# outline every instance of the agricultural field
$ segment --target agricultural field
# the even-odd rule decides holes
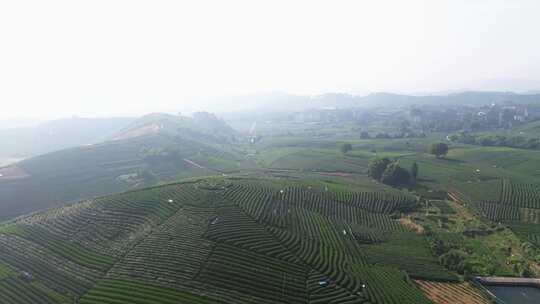
[[[436,304],[453,304],[457,303],[468,304],[487,304],[491,303],[490,299],[484,294],[475,289],[470,283],[450,283],[432,282],[419,280],[415,280],[416,284],[423,290],[425,291],[428,297]]]
[[[20,218],[0,225],[0,288],[7,291],[0,294],[0,302],[5,303],[142,303],[400,303],[433,303],[412,280],[423,280],[433,282],[459,282],[463,278],[442,266],[431,252],[427,237],[410,230],[399,221],[400,215],[419,208],[416,196],[400,191],[348,191],[341,188],[330,189],[318,180],[297,182],[266,178],[203,178],[98,198]],[[12,297],[17,290],[24,291],[30,299]]]
[[[445,157],[437,158],[427,153],[429,144],[438,141],[447,142],[444,134],[433,133],[424,138],[394,139],[359,139],[355,136],[314,138],[307,133],[290,131],[294,134],[270,134],[255,146],[257,161],[263,169],[279,171],[292,177],[301,174],[319,174],[321,179],[330,174],[343,174],[340,183],[363,178],[372,159],[384,157],[397,160],[402,168],[409,169],[415,162],[420,168],[416,185],[407,189],[424,200],[433,200],[427,209],[423,203],[420,212],[411,219],[403,220],[410,226],[436,234],[435,239],[450,237],[460,245],[450,245],[463,250],[470,259],[470,271],[477,274],[516,276],[538,274],[540,258],[539,235],[540,211],[538,203],[540,199],[540,181],[539,177],[540,157],[536,151],[504,147],[484,147],[448,142],[450,149]],[[353,150],[342,154],[338,148],[344,143],[350,143]],[[370,251],[373,263],[382,252]],[[365,183],[365,189],[379,187]],[[446,199],[452,199],[460,203],[445,202]],[[390,251],[402,250],[397,246]]]
[[[264,134],[258,142],[239,142],[233,147],[226,144],[204,144],[163,134],[115,142],[118,154],[112,153],[110,144],[89,147],[88,157],[94,158],[87,167],[92,174],[111,173],[104,179],[64,175],[83,153],[66,151],[46,156],[51,162],[32,159],[17,164],[32,176],[27,180],[46,185],[71,177],[78,188],[84,186],[87,199],[61,207],[22,216],[0,224],[0,289],[0,303],[108,303],[112,304],[203,303],[318,303],[404,304],[409,303],[487,303],[484,295],[468,282],[472,276],[540,276],[540,183],[534,167],[539,157],[520,149],[452,144],[446,157],[437,158],[425,152],[432,141],[445,140],[440,133],[423,138],[361,139],[351,129],[339,136],[332,136],[339,126],[330,126],[314,136],[315,128]],[[416,183],[407,186],[391,187],[367,176],[370,161],[381,156],[393,159],[408,171],[414,162],[420,167]],[[139,189],[152,183],[129,184],[138,182],[132,172],[141,168],[150,169],[155,182],[185,178],[180,181]],[[170,162],[168,154],[151,146],[181,146]],[[66,204],[66,190],[57,195],[52,186],[50,199]],[[19,290],[27,290],[30,298],[23,300],[13,296]],[[89,194],[124,191],[128,192],[98,197]],[[343,153],[339,148],[349,142],[353,150]],[[90,167],[100,162],[98,173]]]

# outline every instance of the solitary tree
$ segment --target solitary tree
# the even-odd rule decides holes
[[[368,176],[376,180],[380,180],[383,174],[387,167],[391,162],[388,158],[379,158],[371,160],[368,166]]]
[[[340,149],[343,154],[345,154],[350,151],[352,150],[352,145],[349,143],[344,143],[341,147]]]
[[[418,174],[418,164],[415,162],[414,162],[411,167],[411,177],[413,182],[416,182]]]
[[[404,169],[399,166],[398,162],[391,162],[384,171],[381,178],[381,182],[388,185],[392,186],[405,185],[409,183],[410,179],[410,175],[408,171]]]
[[[363,139],[369,139],[371,138],[370,134],[366,131],[362,131],[360,134],[360,138]]]
[[[429,153],[434,155],[438,158],[440,158],[446,155],[448,151],[448,145],[445,143],[440,142],[438,143],[433,143],[431,144],[429,149]]]

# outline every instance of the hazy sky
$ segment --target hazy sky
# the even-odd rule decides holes
[[[0,0],[0,118],[24,116],[108,115],[182,109],[189,103],[195,108],[207,105],[193,102],[197,97],[231,95],[274,90],[311,94],[330,91],[361,93],[384,90],[410,92],[482,87],[495,83],[506,84],[506,79],[532,89],[540,80],[540,0],[435,0],[417,1],[413,0],[297,1],[292,0],[202,1],[113,1],[51,1]]]

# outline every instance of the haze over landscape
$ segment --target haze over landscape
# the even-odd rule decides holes
[[[0,99],[2,103],[0,118],[43,118],[141,115],[150,112],[163,111],[226,110],[240,108],[242,104],[227,103],[211,97],[231,96],[276,91],[307,95],[334,92],[365,94],[381,91],[424,94],[464,90],[516,91],[521,92],[540,90],[540,67],[539,40],[535,39],[540,23],[538,17],[539,3],[533,0],[418,1],[235,1],[160,1],[153,3],[142,1],[93,1],[88,3],[68,1],[5,1],[0,4]]]
[[[289,1],[22,1],[0,1],[0,304],[540,304],[540,82],[540,2],[531,0]]]

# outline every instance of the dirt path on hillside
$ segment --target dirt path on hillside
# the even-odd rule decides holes
[[[183,160],[187,163],[200,169],[206,170],[219,173],[223,176],[225,176],[227,175],[223,172],[219,170],[211,168],[209,168],[205,166],[199,164],[189,159],[185,158]]]
[[[206,169],[208,170],[208,168],[206,168],[206,167],[199,164],[186,158],[182,159],[189,164],[190,164],[201,169]]]

